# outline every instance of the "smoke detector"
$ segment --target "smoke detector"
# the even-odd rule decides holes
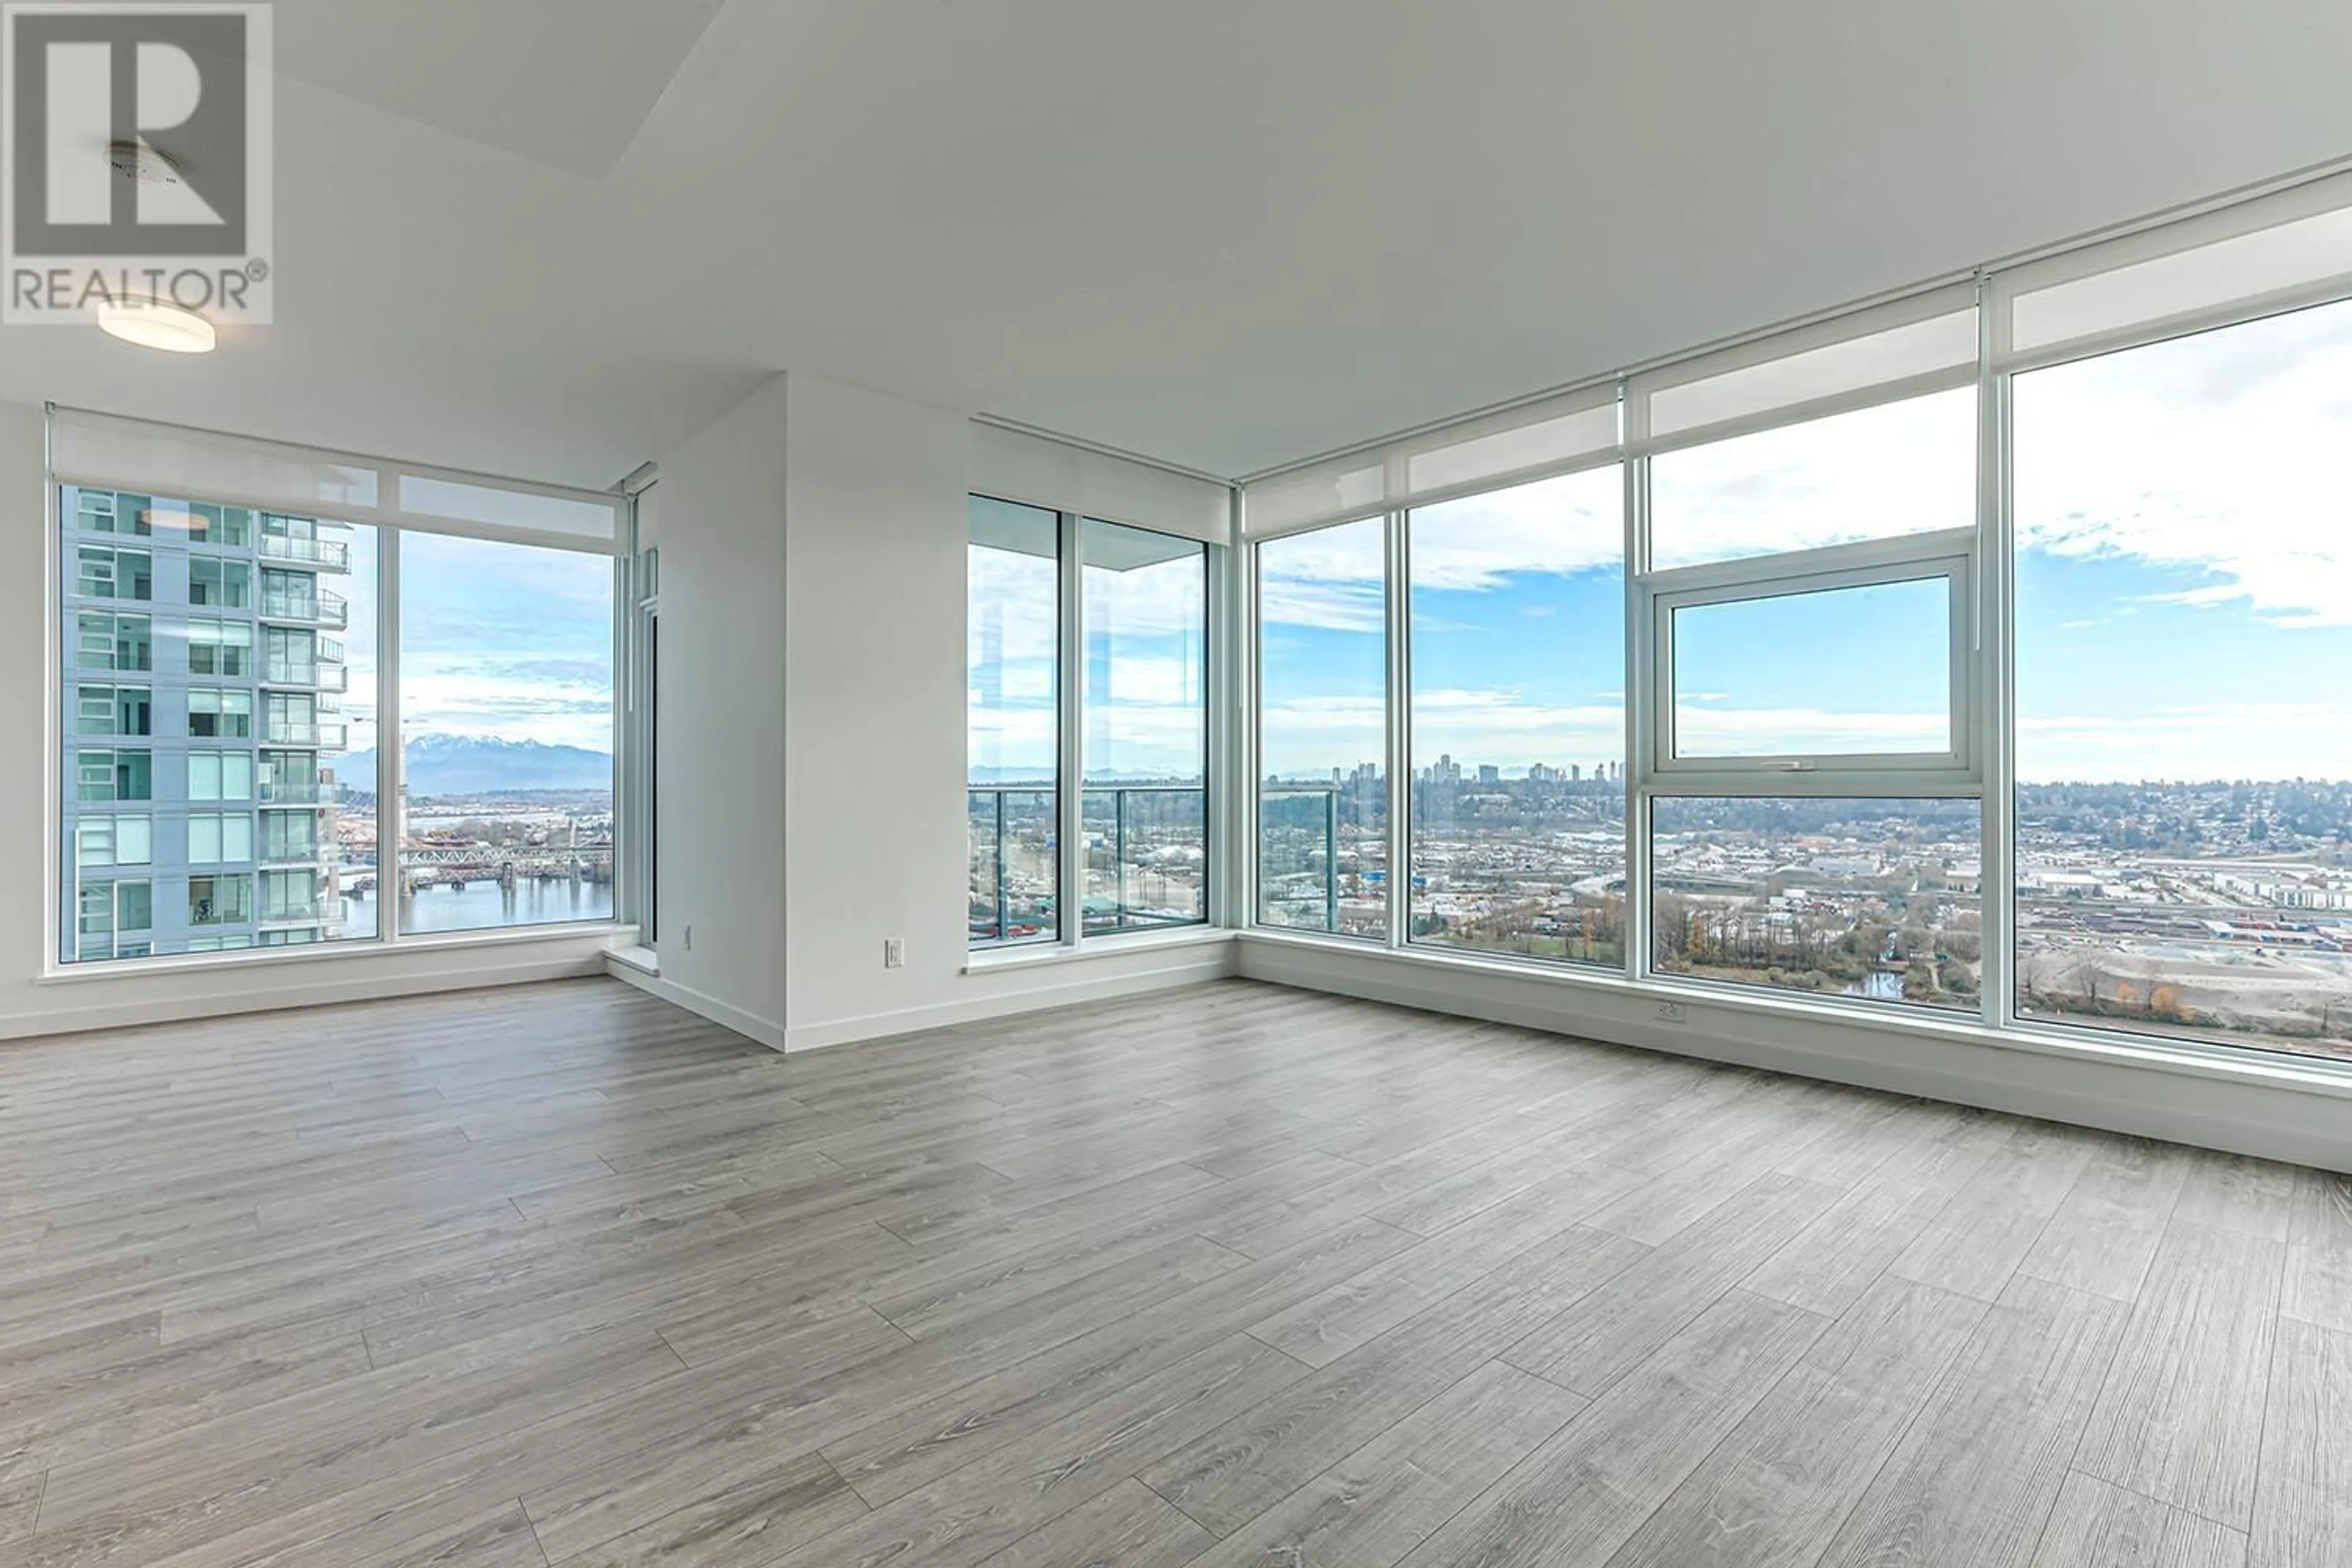
[[[108,147],[109,164],[117,177],[135,184],[163,186],[184,184],[184,173],[178,163],[168,154],[141,141],[113,141]]]

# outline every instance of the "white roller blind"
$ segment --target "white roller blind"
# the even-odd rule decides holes
[[[86,410],[57,408],[50,415],[51,481],[185,500],[246,506],[295,515],[488,538],[603,553],[625,549],[622,498],[135,420]]]
[[[2005,368],[2069,357],[2175,333],[2275,306],[2284,309],[2352,291],[2352,176],[2338,176],[2009,270],[1996,279],[2000,364]]]
[[[1424,505],[1616,460],[1622,450],[1618,395],[1614,384],[1599,385],[1453,424],[1363,452],[1276,474],[1244,488],[1244,530],[1251,539],[1275,538],[1379,512]]]
[[[968,489],[975,494],[1076,514],[1216,544],[1231,542],[1231,488],[1216,482],[976,420],[971,424],[971,465]]]
[[[1634,375],[1627,385],[1629,442],[1641,451],[1682,446],[1814,417],[1822,414],[1963,384],[1975,377],[1979,353],[1976,286],[1970,282],[1944,288]]]
[[[57,481],[171,498],[245,505],[310,516],[375,511],[382,486],[377,468],[326,454],[62,408],[51,417],[51,463]]]

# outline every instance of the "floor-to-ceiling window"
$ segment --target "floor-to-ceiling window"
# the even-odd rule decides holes
[[[555,921],[612,919],[615,506],[606,498],[429,476],[396,466],[58,410],[50,426],[60,530],[62,842],[58,956],[62,963],[322,943]],[[194,498],[95,482],[113,464],[147,477],[179,475]],[[278,502],[252,505],[203,498],[212,482]],[[408,742],[381,724],[397,701]]]
[[[1208,800],[1210,587],[1216,554],[1201,540],[976,494],[969,499],[967,677],[968,942],[976,949],[1101,938],[1203,923],[1209,917],[1212,852]],[[1064,889],[1075,889],[1078,919],[1065,917]],[[1079,775],[1075,798],[1062,787],[1071,768]]]
[[[2352,301],[2246,322],[2028,372],[2014,382],[2017,624],[2016,1003],[2021,1016],[2339,1056],[2352,1055]]]
[[[400,540],[400,745],[396,784],[402,825],[397,903],[401,931],[415,933],[604,920],[614,916],[614,571],[609,556],[485,540],[412,532]]]
[[[1956,296],[1948,310],[1759,363],[1635,389],[1657,449],[1642,463],[1647,499],[1644,658],[1651,973],[1859,1001],[1973,1013],[1982,998],[1980,676],[1976,310]],[[1884,362],[1926,353],[1949,386],[1914,395]]]
[[[1510,960],[1567,960],[1732,1001],[1769,990],[1857,1018],[1893,1008],[2055,1040],[2093,1033],[2347,1058],[2352,1050],[2352,525],[2342,499],[2352,488],[2352,176],[2335,176],[1557,395],[1256,478],[1242,488],[1256,573],[1258,925]],[[1405,821],[1388,823],[1388,760],[1408,768]]]
[[[1623,963],[1626,916],[1624,545],[1622,472],[1613,466],[1412,510],[1408,521],[1411,632],[1410,937],[1417,942],[1615,966]]]
[[[1055,940],[1060,932],[1060,801],[1061,518],[1055,511],[974,496],[969,501],[967,665],[967,769],[969,937],[974,946]]]
[[[60,959],[80,961],[331,942],[373,936],[373,783],[349,798],[332,782],[347,752],[372,747],[378,530],[366,525],[270,513],[257,509],[69,484],[59,489],[67,635],[62,652],[69,705],[67,763],[79,786],[66,795],[62,833],[83,846],[110,834],[121,842],[125,800],[137,801],[136,871],[76,856],[61,895],[69,913]],[[112,737],[111,793],[102,800],[89,788],[90,735]],[[110,534],[139,537],[140,552],[94,551],[86,540]],[[281,896],[257,905],[249,895],[256,874],[274,876]],[[127,597],[141,603],[137,616],[100,606]],[[116,917],[102,929],[87,912],[110,903]],[[100,884],[136,882],[129,901]]]
[[[1112,932],[1202,922],[1207,916],[1209,848],[1207,805],[1207,545],[1089,518],[1079,524],[1085,668],[1083,824],[1085,834],[1084,930]]]
[[[1385,519],[1374,517],[1264,542],[1256,546],[1258,784],[1257,918],[1261,923],[1369,938],[1385,938],[1389,918]]]

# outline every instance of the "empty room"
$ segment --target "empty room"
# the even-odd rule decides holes
[[[2309,0],[1601,5],[1565,0],[0,0],[0,671],[21,721],[1,760],[0,1568],[2339,1568],[2352,1564],[2352,8]]]

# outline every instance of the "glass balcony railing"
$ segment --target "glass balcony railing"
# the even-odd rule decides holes
[[[296,621],[339,629],[347,628],[349,622],[348,603],[341,596],[321,588],[313,595],[292,594],[282,591],[264,591],[260,596],[258,608],[262,618]]]
[[[282,535],[265,532],[259,538],[259,553],[266,559],[325,566],[337,571],[349,570],[349,544],[343,542]]]
[[[1054,789],[1023,788],[971,788],[968,793],[970,853],[969,940],[973,947],[1053,940],[1058,931],[1058,795]]]
[[[1334,788],[1302,786],[1265,787],[1260,795],[1258,864],[1259,922],[1268,925],[1334,932],[1342,931],[1339,868],[1339,792]]]
[[[1082,923],[1086,933],[1097,934],[1205,922],[1207,845],[1204,789],[1198,786],[1117,786],[1087,788],[1082,792],[1082,826],[1085,833]]]
[[[263,781],[258,787],[258,802],[263,805],[310,806],[334,801],[337,787],[331,781],[310,777]]]
[[[265,722],[262,743],[266,745],[296,745],[330,751],[341,751],[345,744],[346,728],[342,723],[271,720]]]
[[[1081,798],[1083,838],[1079,905],[1083,931],[1098,934],[1200,923],[1206,920],[1207,851],[1205,791],[1198,786],[1108,786],[1084,790]],[[974,947],[1053,940],[1060,931],[1058,794],[1033,786],[968,788],[970,875],[968,935]]]
[[[341,693],[348,689],[348,674],[345,667],[335,663],[268,659],[263,662],[261,679],[266,684],[304,687],[322,691]]]

